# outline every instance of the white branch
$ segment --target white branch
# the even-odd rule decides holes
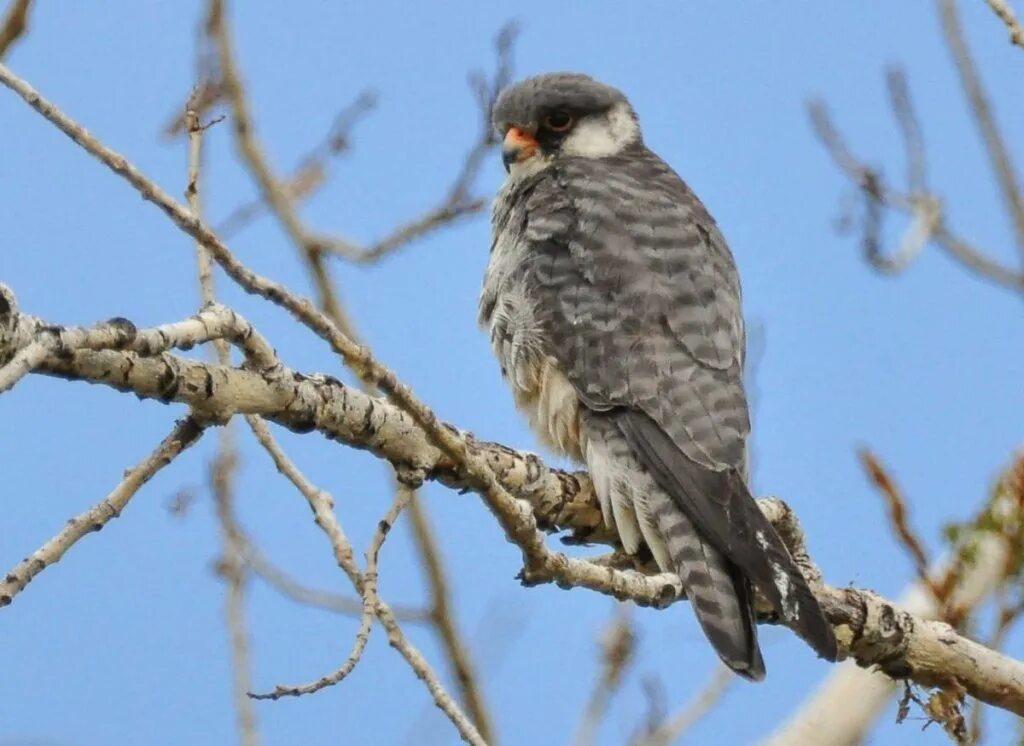
[[[119,485],[106,497],[88,510],[68,520],[64,528],[34,552],[9,571],[0,583],[0,607],[8,605],[35,577],[47,567],[58,562],[73,545],[87,534],[101,530],[112,519],[118,517],[137,491],[154,475],[187,448],[196,442],[203,432],[203,426],[191,415],[177,422],[172,431],[149,456],[127,472]]]
[[[592,540],[611,539],[600,530],[600,510],[586,475],[550,471],[536,457],[491,444],[480,444],[466,433],[443,422],[364,347],[354,344],[329,317],[282,285],[257,274],[241,263],[209,228],[117,152],[107,147],[0,63],[0,82],[167,214],[176,225],[207,248],[226,273],[248,292],[261,296],[291,312],[297,320],[324,340],[366,384],[383,390],[392,404],[353,390],[328,377],[303,377],[280,366],[264,371],[205,365],[165,353],[153,358],[131,351],[82,349],[43,360],[39,368],[61,376],[98,382],[164,402],[186,401],[206,412],[259,414],[297,431],[317,430],[356,447],[365,448],[403,468],[480,494],[507,536],[523,553],[523,583],[553,582],[562,587],[580,586],[648,605],[663,606],[681,597],[680,579],[670,574],[650,576],[572,558],[548,548],[540,527],[580,529]],[[899,611],[871,592],[822,586],[816,592],[846,649],[862,666],[878,666],[891,675],[941,686],[939,666],[951,666],[968,694],[1024,715],[1024,681],[1020,663],[960,637],[949,628]],[[801,566],[811,569],[793,514],[780,502],[764,504]],[[412,647],[402,652],[441,704],[438,682]],[[380,604],[377,612],[393,644],[400,633],[389,622],[390,613]]]
[[[880,671],[866,670],[849,661],[841,664],[831,673],[824,683],[765,743],[775,746],[802,746],[820,743],[823,737],[836,746],[861,744],[870,729],[896,691],[896,681]],[[988,595],[1004,577],[1007,558],[1011,548],[1006,537],[996,532],[985,532],[977,543],[974,560],[963,569],[950,599],[950,607],[973,609]],[[925,584],[916,581],[894,605],[906,612],[922,619],[933,619],[939,615],[940,609],[932,592]],[[941,567],[932,573],[933,577],[944,577],[948,568]]]
[[[314,429],[349,446],[367,449],[401,469],[412,469],[454,487],[482,491],[472,474],[430,443],[422,429],[403,410],[326,376],[304,376],[276,362],[262,372],[200,363],[163,352],[150,358],[133,351],[139,343],[133,340],[126,350],[82,350],[54,356],[42,362],[40,370],[65,377],[102,383],[160,401],[185,403],[204,412],[256,414],[301,433]],[[971,695],[997,706],[1024,713],[1024,679],[1020,663],[961,637],[944,625],[909,614],[869,591],[820,585],[820,573],[807,555],[802,532],[793,512],[782,501],[770,499],[759,502],[813,586],[847,653],[863,667],[878,667],[890,676],[939,686],[953,674]],[[679,579],[671,574],[650,575],[569,557],[548,548],[536,530],[537,524],[573,532],[589,541],[615,542],[601,524],[600,509],[587,475],[550,470],[538,457],[495,444],[481,443],[456,427],[439,422],[439,426],[466,444],[476,459],[488,465],[503,490],[512,491],[511,508],[499,504],[507,534],[520,541],[525,532],[530,545],[524,553],[523,583],[553,582],[562,587],[584,587],[644,605],[664,606],[682,597]],[[328,533],[339,530],[327,503],[314,508]],[[247,325],[237,314],[208,308],[207,312]],[[151,340],[155,332],[141,329],[136,339]],[[350,547],[339,562],[353,562]],[[159,329],[183,329],[185,322]],[[346,571],[359,572],[352,564]]]

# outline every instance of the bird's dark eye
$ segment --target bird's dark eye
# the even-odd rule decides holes
[[[570,129],[573,125],[575,120],[571,115],[566,112],[553,112],[544,117],[543,123],[544,127],[550,131],[557,132],[564,132]]]

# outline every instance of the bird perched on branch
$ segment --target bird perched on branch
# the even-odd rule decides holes
[[[504,90],[495,103],[492,119],[502,138],[507,178],[494,204],[492,248],[480,298],[480,316],[516,401],[542,439],[559,452],[587,465],[607,524],[614,527],[625,550],[634,554],[645,542],[660,569],[679,574],[705,634],[725,664],[744,677],[759,681],[765,675],[752,604],[754,587],[770,602],[779,618],[824,657],[833,661],[838,653],[832,629],[783,543],[757,506],[747,486],[746,442],[750,427],[743,381],[745,342],[738,274],[723,235],[702,203],[670,167],[644,145],[635,111],[621,92],[582,74],[552,73],[527,79]]]

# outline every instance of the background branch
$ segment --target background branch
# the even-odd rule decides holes
[[[140,488],[158,472],[199,439],[205,428],[195,417],[190,415],[177,422],[170,433],[151,454],[126,472],[124,479],[101,501],[86,511],[69,519],[62,530],[10,570],[0,582],[0,607],[6,606],[43,570],[59,561],[73,545],[89,533],[98,532],[111,520],[118,517]]]
[[[1,60],[13,45],[26,32],[29,12],[32,4],[32,0],[12,0],[3,19],[0,23],[0,58]]]
[[[1011,43],[1012,43],[1024,48],[1024,30],[1017,18],[1015,12],[1007,0],[985,0],[1000,19],[1006,25]]]
[[[1024,261],[1024,200],[1011,154],[996,122],[990,101],[982,82],[969,47],[964,36],[958,13],[956,0],[938,0],[941,21],[947,44],[953,56],[960,79],[981,136],[1004,201],[1004,206],[1011,223],[1019,252]]]

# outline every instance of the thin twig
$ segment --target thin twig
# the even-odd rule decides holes
[[[27,27],[27,20],[32,0],[12,0],[11,4],[0,25],[0,59],[2,59],[13,44],[25,34]]]
[[[251,659],[245,607],[245,591],[248,578],[247,568],[241,557],[239,533],[234,512],[234,475],[237,469],[237,448],[234,441],[233,430],[228,423],[221,431],[218,453],[211,466],[210,473],[221,536],[222,552],[216,568],[226,584],[225,620],[232,653],[233,696],[241,743],[252,746],[259,742],[254,705],[248,695],[252,688]]]
[[[1022,27],[1013,9],[1006,0],[986,0],[987,3],[1006,26],[1009,33],[1009,38],[1012,43],[1024,48],[1024,27]]]
[[[315,522],[328,537],[331,543],[337,563],[349,577],[359,594],[365,598],[364,577],[356,562],[352,545],[333,513],[334,500],[330,494],[314,486],[291,461],[273,437],[268,426],[260,418],[251,416],[245,418],[258,442],[271,457],[280,473],[288,479],[306,499],[314,514]],[[250,693],[250,697],[257,699],[276,699],[286,696],[299,696],[317,691],[340,682],[353,670],[361,655],[370,634],[372,615],[367,617],[365,601],[362,606],[360,626],[351,652],[336,670],[310,683],[298,685],[278,685],[269,693]]]
[[[242,558],[256,576],[260,578],[273,588],[298,603],[345,615],[358,615],[362,613],[362,602],[355,598],[338,593],[308,586],[290,575],[275,564],[247,537],[243,535]],[[402,621],[421,624],[432,623],[430,610],[409,606],[393,605],[395,617]]]
[[[619,604],[616,608],[613,619],[602,635],[601,646],[601,668],[591,696],[584,710],[574,741],[575,746],[589,746],[595,742],[600,725],[606,713],[612,697],[621,684],[625,673],[634,657],[636,644],[636,635],[629,605]]]
[[[439,636],[467,711],[486,742],[493,745],[497,743],[493,722],[485,702],[481,683],[466,644],[457,627],[446,573],[441,556],[441,552],[422,501],[422,493],[417,493],[408,506],[414,541],[426,573],[430,598],[430,619]]]
[[[926,160],[921,126],[911,103],[909,88],[904,70],[896,66],[891,66],[886,72],[886,78],[890,99],[890,104],[902,134],[907,162],[907,184],[911,194],[924,194],[927,188]]]
[[[478,75],[475,87],[481,103],[481,136],[468,155],[445,201],[436,209],[396,230],[383,240],[365,250],[357,249],[348,241],[314,236],[302,223],[295,209],[295,201],[322,180],[322,164],[328,155],[347,145],[347,134],[356,118],[367,110],[371,102],[363,100],[337,120],[328,146],[307,156],[294,178],[284,185],[275,176],[255,138],[253,123],[237,63],[234,58],[222,2],[215,0],[210,3],[209,29],[219,49],[222,80],[233,111],[237,146],[263,193],[263,199],[273,210],[302,256],[320,296],[320,306],[335,326],[351,339],[356,340],[356,331],[344,310],[323,263],[323,251],[333,251],[361,261],[373,261],[435,228],[482,209],[485,202],[467,195],[486,156],[497,142],[490,120],[490,110],[497,95],[511,80],[511,54],[515,27],[507,26],[497,39],[497,70],[492,81]],[[494,734],[465,646],[460,641],[448,608],[447,593],[435,547],[420,533],[418,544],[431,584],[435,626],[440,636],[471,716],[486,740],[492,743]],[[354,668],[369,632],[369,618],[364,614],[356,648],[341,669],[321,680],[322,685],[334,683]],[[416,503],[417,532],[426,527],[424,510]]]
[[[275,214],[293,243],[298,246],[312,267],[319,307],[334,321],[349,338],[353,336],[346,316],[342,311],[324,259],[322,241],[307,230],[298,216],[294,203],[273,172],[261,147],[256,139],[249,106],[235,59],[232,43],[226,21],[224,0],[210,0],[208,8],[207,29],[218,50],[221,82],[231,109],[235,144],[243,160],[257,181],[263,198]]]
[[[241,744],[245,746],[256,746],[259,742],[254,705],[247,695],[252,688],[251,661],[245,603],[247,568],[241,558],[239,532],[234,514],[234,476],[238,462],[232,422],[228,421],[220,431],[218,451],[210,470],[211,481],[222,543],[222,554],[218,563],[219,572],[226,584],[225,619],[232,655],[233,699]],[[200,181],[202,169],[202,135],[210,125],[201,124],[196,90],[187,103],[185,114],[188,147],[186,196],[191,213],[197,220],[201,220]],[[200,242],[196,242],[197,271],[202,300],[207,307],[216,302],[209,251]],[[230,365],[230,350],[225,339],[215,339],[214,343],[217,361],[223,366]]]
[[[826,106],[822,101],[812,100],[807,107],[814,131],[835,163],[859,189],[866,202],[866,215],[864,225],[865,257],[872,265],[885,272],[897,272],[905,269],[921,249],[920,233],[926,235],[952,257],[980,276],[1018,293],[1024,293],[1024,272],[1016,272],[991,259],[947,226],[938,199],[930,195],[916,196],[902,193],[887,186],[877,170],[868,166],[854,155],[833,123]],[[885,256],[879,247],[880,221],[885,208],[913,216],[914,220],[898,252],[891,256]]]
[[[515,24],[507,24],[499,34],[496,43],[498,60],[496,72],[490,82],[481,75],[473,77],[473,85],[481,106],[481,136],[469,152],[445,199],[436,207],[400,226],[384,238],[367,247],[360,246],[347,239],[310,230],[302,221],[296,208],[296,200],[303,196],[302,179],[282,180],[276,176],[255,136],[255,128],[225,19],[224,0],[209,0],[208,29],[219,51],[221,78],[225,94],[229,100],[238,150],[260,188],[262,200],[278,218],[289,238],[304,254],[313,271],[321,308],[336,321],[344,318],[323,262],[324,254],[329,253],[362,263],[374,262],[430,232],[466,216],[478,213],[486,206],[486,200],[470,196],[469,192],[487,155],[496,145],[496,136],[490,122],[490,109],[498,93],[511,80],[511,53],[516,32]],[[305,172],[307,181],[318,182],[317,168]],[[350,338],[354,336],[346,321],[342,326]],[[251,215],[253,210],[246,208],[245,216]],[[303,176],[302,166],[296,176]]]
[[[637,746],[668,746],[676,742],[685,732],[691,728],[713,708],[722,698],[736,679],[726,667],[718,666],[707,682],[694,699],[674,715],[667,719],[654,730],[638,741]]]
[[[141,196],[159,206],[178,227],[207,246],[224,271],[248,292],[258,294],[289,311],[305,326],[322,338],[368,385],[378,386],[417,425],[415,437],[425,436],[449,460],[464,485],[482,497],[506,535],[522,552],[524,565],[521,577],[526,584],[555,583],[597,590],[662,606],[680,597],[679,579],[665,574],[652,577],[616,571],[549,550],[531,507],[513,497],[499,480],[479,448],[459,430],[446,425],[365,348],[353,343],[322,313],[278,283],[258,275],[241,263],[217,236],[126,159],[99,141],[0,63],[0,82],[18,94],[25,102],[135,188]],[[848,625],[853,633],[852,655],[865,665],[877,665],[894,676],[911,672],[916,681],[932,686],[941,675],[955,674],[971,695],[1024,715],[1024,665],[956,634],[949,626],[914,618],[869,592],[823,585],[817,593],[827,616],[835,625]],[[466,739],[482,744],[478,733],[444,689],[421,655],[403,639],[390,611],[382,603],[377,612],[392,644],[398,648]],[[886,634],[898,628],[896,639],[914,641],[906,649],[892,650],[892,640],[881,634],[883,618]],[[75,366],[75,359],[46,361],[51,370],[68,371]],[[109,357],[118,353],[86,352],[86,356]],[[208,378],[208,386],[216,390],[216,382]],[[769,510],[767,501],[760,502],[762,509]]]
[[[350,147],[351,133],[356,123],[376,107],[376,95],[371,92],[365,91],[336,115],[326,136],[299,160],[298,165],[284,182],[282,188],[293,201],[305,200],[314,194],[327,180],[329,161],[348,151]],[[217,232],[225,238],[230,238],[268,210],[268,205],[264,199],[258,199],[238,205],[217,227]]]
[[[899,541],[912,557],[919,581],[931,587],[939,604],[945,603],[944,593],[932,580],[929,568],[932,563],[924,548],[923,543],[909,523],[907,502],[891,476],[875,455],[868,448],[861,448],[858,454],[862,464],[869,477],[884,498],[889,512],[890,523]]]
[[[330,541],[337,563],[349,578],[359,593],[363,595],[363,578],[355,559],[351,544],[333,513],[333,499],[330,494],[314,486],[298,469],[276,442],[265,423],[257,417],[248,417],[247,421],[257,439],[271,457],[277,468],[303,495],[314,514],[315,521]],[[487,746],[478,731],[443,685],[429,664],[405,636],[393,611],[384,601],[378,599],[375,612],[386,632],[390,643],[406,660],[419,678],[425,683],[435,702],[457,729],[464,741],[475,746]],[[288,693],[286,688],[279,687],[267,695],[249,695],[254,697],[275,699]]]
[[[58,562],[73,545],[89,533],[99,531],[111,520],[118,517],[140,488],[159,471],[197,441],[204,431],[204,425],[190,415],[177,422],[171,432],[149,456],[128,470],[119,485],[102,500],[86,511],[68,520],[64,528],[34,552],[11,569],[0,582],[0,607],[10,604],[15,596],[44,569]]]
[[[202,167],[202,152],[203,134],[206,128],[200,120],[201,113],[200,88],[195,88],[186,105],[184,117],[188,148],[187,163],[187,181],[185,193],[189,208],[197,220],[202,220],[202,213],[200,197],[200,183]],[[213,282],[211,260],[209,252],[198,240],[195,244],[197,260],[197,268],[201,297],[204,304],[214,303],[216,299]],[[226,345],[222,341],[216,344],[219,362],[223,365],[228,364]]]
[[[990,162],[1000,188],[1007,213],[1013,227],[1018,248],[1024,259],[1024,200],[1011,154],[1000,131],[969,47],[964,36],[958,13],[956,0],[938,0],[942,25],[947,44],[953,56],[961,83],[969,102],[970,108],[983,139]]]
[[[488,154],[496,148],[498,141],[491,119],[491,111],[498,95],[512,81],[514,44],[518,34],[518,24],[509,21],[500,29],[495,39],[496,63],[494,73],[489,77],[478,71],[470,76],[470,85],[476,98],[480,120],[480,132],[477,140],[465,156],[460,169],[442,202],[419,217],[402,224],[385,237],[365,248],[356,247],[346,242],[325,245],[327,249],[360,263],[375,262],[438,228],[451,224],[457,220],[481,212],[489,201],[483,198],[471,196],[471,191]]]

